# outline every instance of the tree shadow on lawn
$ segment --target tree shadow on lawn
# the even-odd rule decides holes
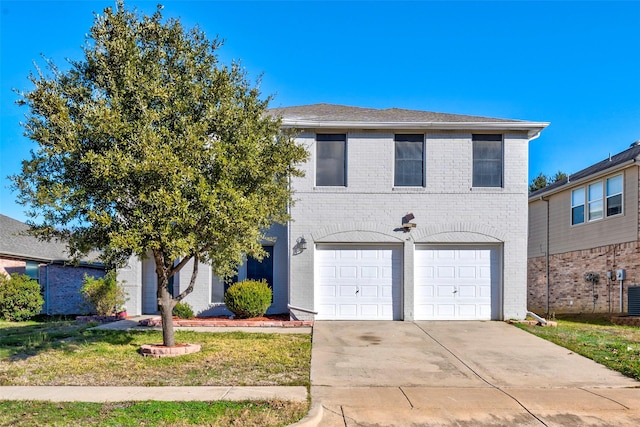
[[[33,324],[28,322],[21,326],[19,322],[7,327],[0,327],[0,360],[25,360],[38,354],[53,349],[65,351],[73,351],[78,345],[91,342],[102,342],[113,345],[125,345],[130,344],[136,340],[134,333],[126,331],[115,331],[95,330],[89,329],[96,325],[89,323],[80,324],[73,321],[57,321]]]

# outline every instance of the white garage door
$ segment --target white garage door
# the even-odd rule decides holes
[[[400,318],[401,302],[400,292],[401,276],[401,253],[400,248],[385,246],[371,246],[319,245],[316,250],[316,280],[315,295],[317,320],[392,320]]]
[[[498,317],[498,301],[500,279],[499,266],[499,249],[494,247],[425,247],[416,249],[415,264],[415,320],[488,320]]]

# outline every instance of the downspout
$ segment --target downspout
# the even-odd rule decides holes
[[[549,256],[550,242],[549,244],[550,234],[549,226],[550,224],[550,216],[549,199],[545,199],[544,196],[540,196],[540,200],[546,202],[546,239],[545,260],[545,264],[546,272],[545,270],[546,286],[546,315],[549,316],[550,312],[550,267]]]

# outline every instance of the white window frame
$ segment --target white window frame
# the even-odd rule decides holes
[[[606,200],[604,209],[606,218],[621,215],[623,215],[624,211],[624,179],[623,174],[619,174],[608,178],[605,181],[605,196]],[[609,215],[609,202],[612,198],[620,195],[620,212],[613,214]],[[617,179],[615,178],[620,178],[620,191],[616,193],[609,194],[609,186],[608,184],[610,180]]]
[[[573,189],[571,193],[571,225],[573,226],[583,224],[585,223],[586,215],[586,207],[585,188],[580,186],[579,188]],[[582,221],[578,222],[574,222],[574,209],[578,208],[582,206]],[[582,193],[582,200],[579,204],[574,202],[574,195],[577,191]]]
[[[587,186],[588,208],[588,222],[598,221],[604,218],[604,200],[603,181],[598,181],[593,183],[592,183]],[[595,192],[599,190],[599,194],[595,193],[592,197],[592,188]],[[600,206],[599,211],[597,208],[598,204]],[[594,215],[599,212],[599,216]]]

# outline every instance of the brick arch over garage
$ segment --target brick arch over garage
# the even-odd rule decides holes
[[[324,227],[312,233],[311,236],[315,242],[320,243],[326,242],[329,243],[351,243],[355,242],[360,243],[387,243],[398,243],[403,242],[406,238],[402,231],[394,231],[394,226],[372,222],[354,222],[350,223],[342,223]]]
[[[460,242],[469,243],[503,243],[506,239],[506,233],[493,227],[482,224],[476,224],[459,223],[455,224],[441,224],[429,225],[412,230],[411,236],[415,243],[456,243]]]

